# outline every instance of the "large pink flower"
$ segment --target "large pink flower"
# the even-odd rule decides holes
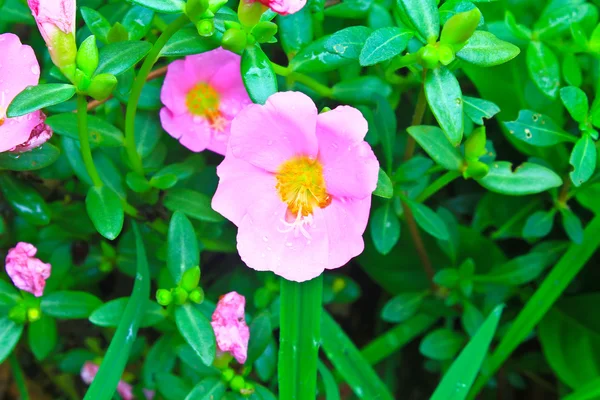
[[[0,152],[10,151],[19,152],[27,151],[41,145],[51,137],[52,131],[44,122],[46,117],[40,110],[20,117],[12,118],[7,118],[6,113],[8,107],[16,95],[29,86],[38,85],[40,73],[39,65],[31,46],[22,45],[18,37],[10,33],[0,34],[0,54],[2,54],[2,61],[0,65]]]
[[[160,112],[162,126],[170,135],[179,140],[182,145],[195,152],[208,149],[220,154],[225,154],[232,119],[247,105],[251,103],[241,78],[240,67],[240,56],[220,48],[205,53],[189,56],[182,60],[178,60],[170,64],[161,92],[161,100],[165,106]]]
[[[223,352],[230,352],[241,365],[246,361],[250,334],[249,329],[245,321],[245,316],[244,312],[245,306],[245,297],[235,292],[230,292],[221,297],[213,314],[211,324],[215,333],[218,349]]]
[[[285,92],[272,95],[264,105],[250,105],[239,114],[233,122],[227,155],[217,170],[220,181],[212,203],[213,208],[238,226],[237,248],[244,262],[253,269],[271,271],[289,280],[304,281],[318,276],[326,269],[339,268],[364,250],[363,235],[368,219],[372,194],[377,184],[379,164],[369,145],[363,140],[369,125],[356,108],[343,106],[319,115],[314,103],[308,96],[297,92]]]
[[[6,258],[6,271],[16,287],[20,289],[31,293],[38,297],[42,296],[45,287],[46,281],[49,277],[51,272],[51,265],[41,261],[35,257],[37,251],[36,247],[31,244],[23,242],[18,242],[16,247],[10,249]]]
[[[82,381],[90,386],[98,372],[99,368],[97,364],[87,361],[89,362],[85,362],[81,370],[80,374]],[[133,387],[128,383],[122,380],[120,380],[117,387],[117,391],[123,400],[130,400],[134,399],[133,391]]]
[[[273,11],[278,13],[282,15],[286,15],[295,13],[301,10],[306,4],[306,0],[258,0],[263,4],[268,7]]]

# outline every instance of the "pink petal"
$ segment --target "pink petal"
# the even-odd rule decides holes
[[[87,360],[82,367],[80,374],[82,380],[85,384],[90,385],[97,374],[98,370],[99,370],[99,366],[92,362],[88,361]]]
[[[286,15],[295,13],[302,9],[306,5],[306,0],[260,0],[262,3],[270,8],[274,11],[282,15]]]
[[[367,122],[357,109],[346,106],[340,106],[333,110],[319,115],[317,119],[317,136],[319,143],[319,160],[324,164],[324,174],[328,193],[340,197],[363,198],[369,196],[376,189],[379,167],[379,163],[370,146],[363,140],[368,128]]]
[[[133,387],[128,383],[122,380],[120,380],[117,386],[117,391],[123,400],[131,400],[134,398],[133,393]]]
[[[205,150],[209,144],[211,139],[211,129],[207,121],[200,117],[195,118],[188,114],[174,115],[168,108],[162,108],[160,112],[161,123],[164,130],[170,134],[174,138],[179,140],[182,145],[195,152],[199,152]]]
[[[198,82],[190,79],[187,76],[184,60],[177,60],[168,65],[167,73],[161,90],[161,102],[170,110],[172,114],[179,115],[189,112],[186,103],[186,97],[189,90],[195,86]]]
[[[317,141],[315,133],[317,110],[315,105],[309,97],[299,92],[280,92],[270,96],[264,106],[255,104],[249,106],[242,110],[234,120],[231,129],[230,145],[233,155],[245,160],[258,167],[274,172],[279,168],[282,163],[295,156],[302,155],[315,157],[317,153]]]
[[[37,253],[37,249],[33,245],[23,242],[19,242],[15,247],[9,250],[6,259],[6,271],[16,287],[33,294],[37,297],[42,297],[46,282],[49,277],[51,272],[51,265],[43,262],[33,256]]]
[[[231,292],[221,297],[213,314],[211,324],[215,333],[218,349],[223,352],[230,352],[241,365],[247,360],[247,353],[250,334],[249,329],[245,321],[245,315],[244,311],[245,305],[245,298],[235,292]]]
[[[219,48],[206,52],[186,57],[185,60],[186,75],[179,78],[190,80],[196,83],[203,82],[208,83],[218,73],[223,66],[234,60],[239,60],[240,56],[223,49],[224,48]],[[238,70],[237,74],[241,74],[239,70]]]

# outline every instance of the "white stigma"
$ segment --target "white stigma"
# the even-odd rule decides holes
[[[292,223],[288,222],[284,219],[279,220],[283,223],[284,227],[283,229],[278,227],[278,231],[281,233],[287,233],[293,231],[296,238],[301,234],[308,240],[312,240],[312,237],[308,231],[306,230],[305,225],[312,226],[313,224],[313,218],[312,214],[305,216],[302,215],[302,209],[300,208],[296,218]]]

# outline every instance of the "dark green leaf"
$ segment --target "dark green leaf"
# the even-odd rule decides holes
[[[452,359],[458,352],[464,343],[464,337],[460,334],[452,330],[445,328],[440,328],[428,334],[421,342],[419,348],[420,352],[425,356],[431,359],[442,361]]]
[[[568,208],[561,208],[560,210],[562,217],[562,221],[564,229],[571,241],[577,244],[581,244],[583,240],[583,227],[580,218]]]
[[[377,186],[373,194],[380,197],[390,199],[393,195],[393,184],[391,180],[385,172],[384,170],[380,168],[378,176]]]
[[[0,363],[4,362],[10,354],[18,342],[22,334],[24,328],[24,324],[18,324],[11,320],[7,317],[0,317]]]
[[[463,134],[463,102],[461,88],[454,74],[448,69],[444,67],[428,70],[425,82],[425,92],[428,103],[436,119],[452,145],[457,146],[460,144]]]
[[[432,126],[412,126],[407,129],[408,132],[433,160],[440,165],[449,170],[458,171],[463,167],[464,160],[458,149],[453,146],[440,128]]]
[[[396,137],[397,123],[395,114],[389,102],[384,98],[380,96],[376,96],[374,99],[375,103],[375,111],[374,116],[376,129],[383,148],[383,152],[385,159],[385,170],[391,171],[393,152]]]
[[[76,90],[74,86],[69,84],[49,83],[51,84],[43,84],[35,86],[29,86],[15,97],[9,106],[6,115],[10,118],[22,116],[46,107],[62,103],[72,98]]]
[[[575,55],[573,54],[567,54],[563,57],[562,70],[563,76],[565,81],[570,85],[578,87],[582,85],[582,78],[583,80],[581,68]]]
[[[154,12],[148,8],[137,6],[133,6],[127,13],[123,19],[122,24],[127,31],[129,40],[137,41],[143,39],[152,27],[152,21],[154,17]]]
[[[325,400],[339,400],[341,399],[339,391],[338,384],[335,379],[333,375],[325,365],[319,360],[318,369],[319,373],[322,379],[323,384],[325,388]]]
[[[523,229],[523,236],[527,238],[540,238],[544,237],[549,234],[552,229],[553,223],[554,222],[555,210],[549,211],[537,211],[528,217],[526,221],[525,225]]]
[[[597,155],[597,149],[593,140],[590,135],[586,133],[576,143],[571,154],[569,162],[573,167],[573,171],[569,175],[574,185],[578,187],[589,179],[595,171]]]
[[[254,103],[264,104],[269,97],[278,91],[277,80],[274,70],[270,61],[258,44],[245,49],[242,55],[241,65],[242,79],[250,97]]]
[[[342,66],[354,61],[334,53],[327,51],[325,46],[330,37],[331,36],[324,36],[313,42],[301,50],[292,60],[289,65],[291,70],[299,72],[324,72],[337,69]]]
[[[219,222],[223,221],[223,217],[212,209],[210,201],[210,198],[203,194],[189,189],[177,188],[168,191],[164,199],[164,204],[166,208],[174,212],[179,211],[191,218],[208,222]]]
[[[531,41],[527,49],[526,59],[529,75],[540,91],[549,97],[556,98],[560,84],[560,71],[557,57],[551,49],[541,42]]]
[[[484,119],[490,119],[500,111],[500,109],[497,105],[490,101],[473,97],[463,96],[464,110],[465,114],[475,123],[479,125],[484,125]]]
[[[431,235],[441,240],[449,240],[449,235],[448,230],[443,220],[435,212],[425,205],[417,202],[410,201],[406,203],[412,211],[416,222],[421,228]]]
[[[126,41],[122,42],[112,43],[101,48],[99,52],[99,64],[95,74],[97,75],[106,73],[116,75],[126,71],[142,60],[152,47],[150,43],[137,41]]]
[[[219,47],[219,43],[212,38],[201,37],[198,33],[196,28],[192,27],[188,28],[184,28],[173,35],[162,49],[160,54],[164,57],[178,57],[203,53]]]
[[[153,10],[162,13],[180,13],[184,12],[185,8],[185,0],[129,0],[133,3]]]
[[[90,30],[93,35],[99,40],[104,43],[108,42],[107,38],[108,34],[112,27],[109,21],[101,14],[97,11],[88,7],[81,7],[80,11],[86,25]]]
[[[124,297],[109,301],[98,308],[90,315],[89,320],[95,325],[103,327],[117,327],[125,310],[129,297]],[[145,307],[145,313],[139,327],[147,327],[152,326],[163,320],[165,316],[163,308],[156,303],[149,301]]]
[[[369,104],[373,103],[376,97],[382,97],[386,98],[392,93],[392,89],[390,85],[380,78],[375,76],[363,76],[355,79],[342,81],[336,84],[332,87],[332,94],[334,99],[344,102],[354,104]]]
[[[5,199],[13,210],[20,216],[31,224],[38,226],[49,224],[51,217],[50,209],[44,200],[37,191],[23,182],[14,178],[13,176],[4,173],[0,175],[0,189]]]
[[[102,305],[101,300],[89,293],[77,291],[61,291],[44,295],[41,302],[41,309],[43,313],[57,318],[66,319],[81,319],[88,318],[93,311]]]
[[[573,86],[560,88],[560,98],[574,120],[581,123],[587,119],[589,105],[587,96],[583,90]]]
[[[516,57],[520,52],[519,48],[512,44],[499,39],[490,32],[482,31],[475,31],[464,47],[456,53],[457,57],[474,65],[482,67],[489,67],[499,65],[509,61]]]
[[[359,56],[367,38],[371,34],[372,29],[362,26],[352,26],[338,31],[331,35],[325,44],[325,48],[330,52],[349,59],[358,60]]]
[[[88,128],[90,140],[90,144],[92,148],[97,147],[119,147],[123,145],[124,140],[124,136],[121,130],[108,122],[104,119],[92,115],[88,115]],[[62,113],[47,118],[46,123],[52,128],[55,133],[72,138],[78,141],[79,139],[77,115],[73,113]]]
[[[42,315],[42,317],[37,321],[30,323],[28,330],[28,340],[31,350],[38,361],[42,361],[50,354],[57,344],[57,330],[56,321],[52,318],[46,315]]]
[[[439,35],[440,27],[440,19],[436,0],[398,0],[397,4],[424,39],[428,42],[435,42]]]
[[[403,322],[415,314],[420,306],[427,293],[425,292],[410,292],[398,295],[389,300],[383,307],[381,316],[384,321],[395,323]]]
[[[173,215],[170,222],[168,234],[167,266],[175,282],[180,282],[183,275],[188,269],[198,266],[200,262],[199,255],[200,253],[194,228],[189,220],[183,213],[176,211]]]
[[[368,36],[360,53],[359,59],[362,66],[370,66],[390,59],[401,53],[406,47],[410,39],[413,35],[412,31],[407,30],[394,27],[384,27],[373,32]]]
[[[388,254],[400,238],[400,223],[398,218],[394,212],[390,201],[383,206],[375,210],[372,215],[370,223],[370,230],[376,249],[382,254]]]
[[[510,134],[520,140],[528,143],[532,145],[541,147],[550,146],[563,142],[575,142],[576,138],[562,130],[559,126],[555,124],[553,120],[546,116],[529,110],[520,110],[518,120],[504,123]]]
[[[23,153],[14,153],[8,152],[0,153],[0,169],[5,169],[15,171],[28,171],[41,169],[51,165],[60,157],[60,149],[49,143],[44,143],[42,146]]]
[[[226,387],[222,380],[216,377],[208,377],[198,383],[186,397],[185,400],[206,400],[221,399],[225,393]]]
[[[303,7],[301,10],[293,14],[284,16],[280,15],[277,18],[279,29],[279,37],[283,48],[288,57],[292,58],[309,43],[313,40],[313,25],[312,14],[310,11],[310,7]]]
[[[483,282],[515,286],[522,285],[532,281],[538,278],[544,270],[551,266],[557,260],[557,252],[537,252],[535,251],[525,255],[516,257],[505,263],[491,270],[488,274],[475,276],[474,281]]]
[[[265,313],[259,315],[253,319],[250,325],[250,340],[248,346],[248,351],[247,364],[250,365],[262,355],[272,338],[271,316]]]
[[[515,196],[539,193],[562,184],[562,179],[553,171],[541,165],[526,162],[517,167],[513,171],[511,163],[504,161],[499,161],[493,163],[488,174],[483,178],[477,181],[484,187],[494,192]]]
[[[124,209],[120,198],[110,187],[106,186],[97,187],[91,186],[86,197],[86,209],[91,220],[97,230],[101,235],[110,240],[114,240],[120,233],[123,227],[124,219]]]
[[[179,331],[189,345],[193,348],[204,364],[210,366],[215,358],[216,350],[216,345],[215,336],[209,320],[195,307],[189,303],[175,308],[175,321]]]
[[[156,376],[156,379],[158,390],[163,396],[166,400],[180,400],[185,398],[192,388],[186,381],[179,377],[168,373],[161,373]]]

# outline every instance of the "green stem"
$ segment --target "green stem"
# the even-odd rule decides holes
[[[300,283],[281,279],[280,316],[280,343],[278,372],[279,376],[279,398],[289,400],[315,400],[316,394],[318,351],[321,338],[320,326],[322,305],[323,280],[322,275],[309,281]]]
[[[81,154],[87,171],[92,181],[94,186],[99,187],[103,185],[102,181],[95,166],[92,155],[89,138],[88,125],[87,121],[88,117],[87,110],[87,101],[84,95],[79,94],[77,97],[77,114],[80,145]]]
[[[430,197],[436,193],[444,187],[462,175],[458,171],[453,171],[447,172],[429,185],[425,189],[415,200],[420,203],[424,202]]]
[[[133,170],[139,174],[144,176],[144,171],[141,157],[137,151],[135,139],[135,118],[140,97],[147,78],[152,68],[159,58],[163,48],[171,37],[184,26],[189,22],[187,15],[182,15],[169,24],[154,44],[152,48],[146,57],[134,81],[128,101],[125,120],[125,145],[128,157]]]
[[[20,395],[20,400],[29,400],[29,396],[24,375],[22,370],[17,359],[14,350],[9,357],[9,363],[11,367],[13,375],[14,380]]]
[[[391,83],[398,83],[402,82],[402,77],[396,75],[395,72],[399,69],[413,64],[417,62],[418,58],[417,53],[412,53],[401,56],[399,56],[392,60],[392,61],[386,70],[385,73],[386,80]]]
[[[273,69],[276,74],[285,77],[287,77],[294,81],[298,82],[308,87],[314,91],[321,96],[331,98],[333,95],[333,90],[329,87],[306,75],[292,71],[288,68],[277,64],[272,62]]]
[[[487,366],[482,374],[477,380],[467,399],[474,399],[488,381],[513,352],[531,332],[583,267],[600,245],[600,215],[596,215],[585,229],[583,242],[579,244],[572,244],[569,249],[558,262],[523,308],[511,325],[509,329],[488,361]]]

